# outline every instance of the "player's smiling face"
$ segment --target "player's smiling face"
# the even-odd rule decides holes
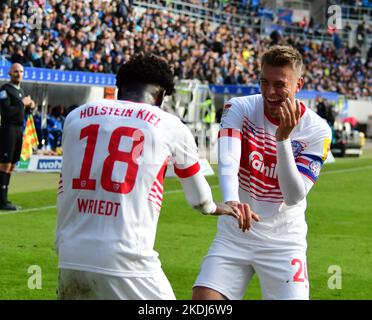
[[[265,113],[272,117],[272,118],[279,119],[279,107],[284,105],[286,98],[289,97],[291,101],[294,101],[295,94],[300,90],[303,84],[303,77],[299,78],[297,73],[291,66],[275,67],[264,64],[261,71],[260,85],[261,91],[264,101],[264,105]]]

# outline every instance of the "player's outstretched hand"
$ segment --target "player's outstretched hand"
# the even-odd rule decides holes
[[[276,132],[276,137],[277,141],[281,141],[285,140],[289,138],[290,134],[294,128],[299,122],[301,114],[301,109],[299,100],[295,99],[293,103],[288,97],[285,101],[284,105],[280,107],[280,114],[279,112],[280,119],[280,123]]]
[[[213,215],[229,215],[234,217],[239,220],[241,217],[241,213],[239,209],[237,207],[228,205],[229,204],[221,203],[216,203],[217,208]]]
[[[234,212],[238,212],[238,216],[234,216],[238,219],[239,225],[239,227],[244,233],[247,229],[247,231],[251,228],[252,224],[252,219],[259,223],[260,217],[256,213],[251,210],[250,206],[246,203],[241,203],[234,201],[229,201],[225,204],[234,210]]]

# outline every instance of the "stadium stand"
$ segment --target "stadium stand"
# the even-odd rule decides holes
[[[290,44],[297,48],[304,56],[306,67],[304,89],[311,90],[339,92],[349,98],[371,98],[371,49],[367,55],[371,42],[372,33],[370,21],[360,22],[356,31],[355,44],[350,45],[349,39],[342,34],[333,30],[322,31],[313,18],[290,24],[280,20],[269,7],[264,7],[257,1],[132,1],[94,1],[40,0],[31,2],[23,0],[1,1],[0,23],[0,64],[19,62],[25,66],[106,73],[116,73],[121,63],[138,51],[150,51],[165,57],[174,65],[175,73],[179,79],[199,79],[204,83],[257,85],[258,73],[258,57],[269,46],[275,44]],[[371,14],[368,1],[359,1],[361,5],[352,7],[357,9],[360,14]],[[273,30],[268,34],[263,28],[266,20],[273,21],[278,28]],[[35,15],[39,13],[41,17],[40,26],[35,26]],[[343,12],[351,12],[350,6],[345,5]],[[344,31],[350,32],[351,28],[346,26]],[[357,19],[360,15],[352,15]]]

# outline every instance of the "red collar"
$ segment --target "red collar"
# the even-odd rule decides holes
[[[278,119],[276,119],[272,117],[264,111],[264,113],[266,117],[269,121],[275,125],[279,126],[280,120]],[[301,102],[300,103],[301,109],[301,113],[300,117],[302,117],[306,110],[306,106]]]

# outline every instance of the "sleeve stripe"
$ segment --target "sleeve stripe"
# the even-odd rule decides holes
[[[194,175],[200,171],[200,166],[199,162],[196,162],[195,164],[187,168],[181,169],[180,169],[175,166],[174,167],[175,174],[180,178],[188,178]]]
[[[223,137],[233,137],[241,139],[242,136],[240,131],[235,129],[227,128],[229,129],[221,129],[218,134],[218,138]]]
[[[323,161],[321,157],[310,154],[301,154],[301,156],[306,157],[307,157],[313,160],[320,161],[322,164],[323,162]]]
[[[300,173],[304,175],[310,179],[313,183],[315,183],[317,179],[317,176],[316,176],[308,169],[301,166],[297,166],[298,169]]]

